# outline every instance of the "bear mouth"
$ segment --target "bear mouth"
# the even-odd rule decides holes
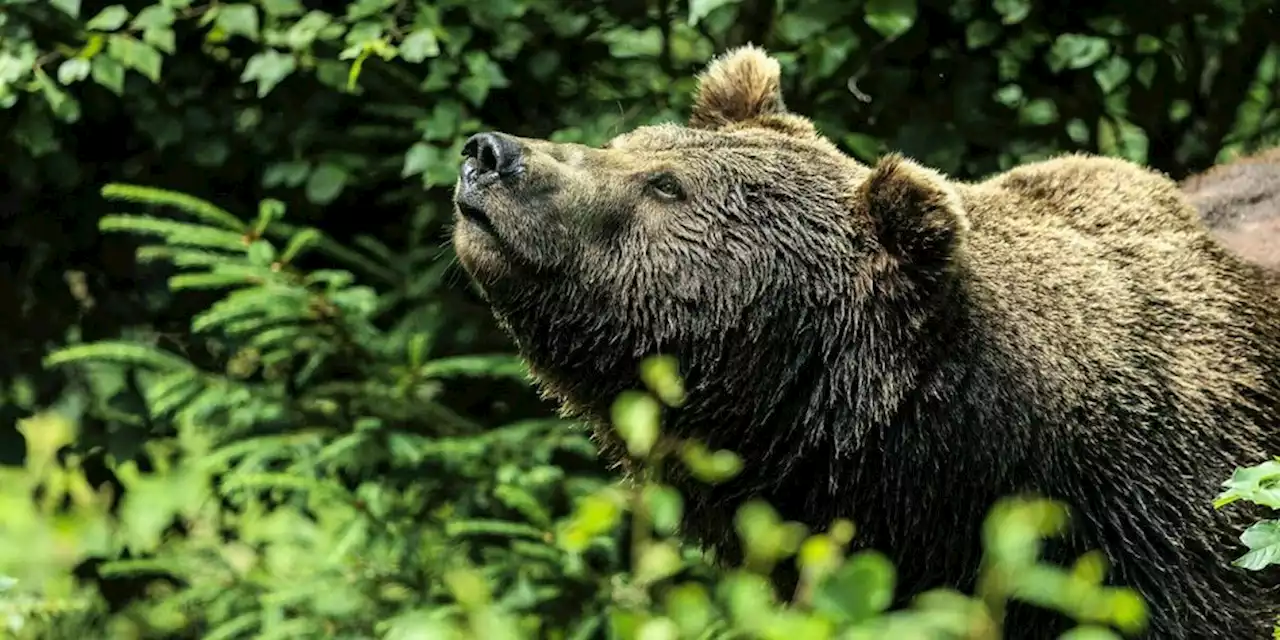
[[[495,236],[497,235],[491,219],[483,209],[475,205],[459,199],[456,204],[459,216],[489,235]]]

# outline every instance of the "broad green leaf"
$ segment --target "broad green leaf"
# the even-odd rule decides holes
[[[307,177],[305,192],[308,199],[313,203],[323,205],[331,203],[341,194],[344,189],[349,176],[347,172],[340,166],[330,163],[322,163]]]
[[[741,0],[689,0],[688,24],[695,25],[701,21],[713,11],[721,7],[738,4]]]
[[[1048,54],[1049,67],[1056,72],[1065,69],[1082,69],[1093,65],[1105,57],[1110,51],[1110,45],[1108,41],[1100,37],[1077,34],[1068,33],[1060,35],[1056,38]]]
[[[666,592],[665,603],[665,613],[676,623],[684,637],[689,638],[698,637],[712,622],[714,613],[710,596],[702,585],[694,583],[687,583],[673,587]]]
[[[868,0],[864,8],[864,20],[866,24],[886,38],[893,39],[908,31],[915,23],[918,12],[917,0]]]
[[[896,578],[895,567],[886,557],[876,551],[865,551],[854,555],[822,581],[814,596],[813,603],[814,609],[842,622],[856,624],[886,610],[892,602]]]
[[[262,3],[263,10],[267,15],[279,17],[288,17],[302,14],[305,10],[305,8],[300,0],[263,0]]]
[[[678,407],[682,405],[685,399],[685,389],[679,372],[677,360],[671,356],[651,356],[641,362],[640,371],[641,378],[650,391],[657,395],[667,406]]]
[[[1215,499],[1214,506],[1219,509],[1241,499],[1274,509],[1280,509],[1280,458],[1274,458],[1253,466],[1237,468],[1229,479],[1222,484],[1227,489]]]
[[[112,5],[105,8],[92,18],[85,23],[85,28],[94,31],[114,31],[121,28],[129,18],[129,11],[122,5]]]
[[[432,29],[423,28],[412,32],[403,39],[398,48],[401,57],[408,62],[419,63],[428,58],[434,58],[440,54],[439,42],[435,33]]]
[[[644,487],[642,494],[652,522],[656,532],[662,535],[673,535],[682,521],[684,511],[683,498],[679,492],[671,487],[657,484],[649,484]]]
[[[1008,25],[1013,25],[1022,22],[1029,14],[1031,10],[1031,0],[993,0],[992,6],[1001,16],[1003,24]]]
[[[646,393],[635,391],[628,391],[620,395],[613,404],[612,417],[615,428],[627,443],[629,451],[633,456],[642,457],[646,456],[658,438],[660,427],[661,405],[654,397]]]
[[[1131,66],[1127,60],[1118,56],[1113,56],[1104,63],[1095,67],[1093,75],[1104,93],[1112,93],[1128,79],[1131,71]]]
[[[680,636],[680,630],[677,624],[669,618],[661,617],[647,619],[637,628],[635,640],[679,640]]]
[[[1029,101],[1019,109],[1019,123],[1031,126],[1042,126],[1058,121],[1058,111],[1054,102],[1045,98],[1038,98]]]
[[[1083,625],[1071,629],[1059,636],[1059,640],[1123,640],[1123,636],[1111,630],[1104,627],[1092,625]]]
[[[138,13],[132,22],[133,29],[144,29],[169,28],[173,25],[176,15],[173,9],[163,4],[155,4],[144,8]]]
[[[401,177],[407,177],[423,173],[430,165],[438,159],[438,153],[434,147],[424,142],[418,142],[413,145],[405,155],[401,173]]]
[[[125,68],[120,62],[108,56],[100,55],[92,59],[91,77],[95,82],[119,96],[123,96],[123,89],[125,73]]]
[[[116,34],[109,37],[107,45],[107,54],[119,61],[126,68],[133,69],[153,82],[159,82],[163,58],[159,51],[152,46],[125,35]]]
[[[51,0],[51,4],[56,8],[62,11],[72,18],[78,18],[81,10],[81,0]]]
[[[619,27],[601,34],[601,39],[609,45],[610,53],[615,57],[622,58],[655,57],[662,51],[662,31],[656,27],[652,27],[642,30],[638,30],[628,27]]]
[[[254,5],[246,3],[236,3],[216,7],[217,16],[214,24],[228,36],[240,35],[251,40],[257,40],[259,36],[259,21],[258,10]]]
[[[966,39],[966,46],[970,49],[978,49],[994,42],[999,36],[1001,32],[1001,28],[994,23],[982,20],[976,20],[968,24],[965,31]]]
[[[71,58],[62,62],[58,67],[57,76],[59,82],[65,85],[69,85],[84,79],[89,75],[92,66],[91,61],[83,58]]]
[[[294,55],[282,53],[273,49],[266,49],[250,57],[246,64],[241,76],[242,81],[257,81],[257,97],[263,98],[282,81],[296,69],[297,64]]]
[[[670,542],[651,542],[641,551],[636,563],[635,573],[636,580],[642,583],[656,582],[671,576],[683,568],[683,563],[678,549]]]

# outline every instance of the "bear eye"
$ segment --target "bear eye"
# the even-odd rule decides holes
[[[655,195],[666,200],[678,200],[684,198],[684,192],[678,180],[672,175],[668,173],[657,173],[652,175],[648,179],[648,185]]]

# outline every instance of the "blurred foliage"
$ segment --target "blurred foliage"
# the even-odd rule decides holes
[[[299,2],[0,0],[0,153],[6,164],[0,198],[0,342],[0,575],[0,621],[34,638],[80,637],[93,628],[111,637],[446,637],[452,628],[491,638],[538,629],[547,637],[689,637],[704,615],[746,635],[876,632],[880,623],[995,632],[1006,587],[969,597],[940,593],[909,612],[882,612],[893,570],[875,555],[843,556],[848,524],[815,534],[772,521],[764,504],[743,511],[749,539],[772,540],[755,560],[767,564],[795,556],[812,572],[804,594],[780,601],[760,591],[759,565],[718,572],[670,537],[680,501],[658,485],[615,486],[583,432],[560,420],[527,387],[524,369],[461,274],[445,237],[460,142],[482,128],[594,144],[638,125],[685,118],[697,73],[713,54],[746,42],[761,44],[782,59],[788,104],[864,162],[894,148],[963,179],[1077,148],[1124,156],[1180,177],[1237,154],[1280,143],[1280,16],[1270,0],[1170,0],[1155,10],[1140,3],[1099,3],[1063,11],[1027,0],[552,0]],[[1086,623],[1128,629],[1142,618],[1122,593],[1094,589],[1101,570],[1088,555],[1068,575],[1034,563],[1036,538],[1056,531],[1062,512],[1054,505],[1010,502],[992,511],[991,570],[1057,585],[1038,605],[1063,608]],[[620,398],[618,425],[639,456],[660,437],[642,418],[680,396],[670,363],[658,362],[639,376],[653,391]],[[709,480],[736,470],[736,457],[687,445],[678,458]],[[1230,494],[1267,505],[1273,472],[1267,465],[1237,474]],[[1274,523],[1262,522],[1245,537],[1245,567],[1274,561]],[[1087,626],[1075,638],[1110,637]],[[258,212],[249,222],[227,211]]]

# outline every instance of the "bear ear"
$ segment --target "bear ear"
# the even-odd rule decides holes
[[[883,156],[860,188],[859,199],[866,210],[881,245],[903,263],[927,270],[943,267],[950,261],[956,247],[968,229],[968,220],[959,197],[954,188],[942,174],[918,164],[896,153]]]
[[[770,116],[783,114],[786,110],[780,88],[781,72],[779,63],[759,47],[748,45],[727,52],[711,62],[698,78],[698,87],[689,123],[691,128],[716,129],[729,124],[761,119]]]

